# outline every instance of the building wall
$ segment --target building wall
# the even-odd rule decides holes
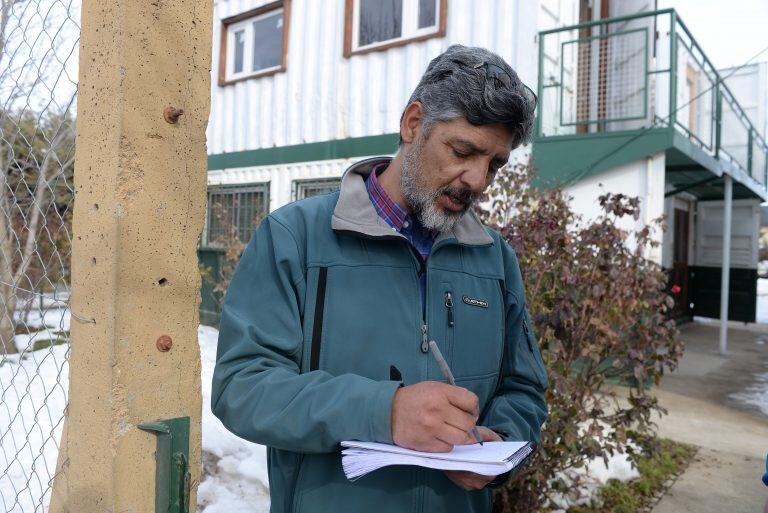
[[[575,213],[582,215],[586,219],[596,219],[602,212],[598,200],[599,196],[608,192],[626,194],[640,197],[641,214],[638,220],[625,217],[618,225],[625,230],[636,230],[662,216],[664,212],[665,156],[661,153],[651,157],[630,163],[600,174],[586,178],[566,188],[565,192],[572,197],[571,205]],[[661,264],[662,247],[649,248],[648,257]],[[662,232],[657,230],[654,238],[662,243]],[[628,242],[631,248],[633,243],[631,238]],[[662,251],[667,252],[666,246]]]
[[[287,69],[284,73],[244,81],[222,87],[212,81],[212,112],[208,129],[209,154],[282,146],[396,132],[401,112],[429,61],[454,43],[486,47],[502,55],[517,71],[526,83],[535,86],[537,62],[536,39],[540,9],[538,0],[484,0],[478,3],[467,0],[448,0],[446,36],[348,58],[343,57],[344,0],[292,0],[288,32]],[[212,73],[218,74],[221,19],[264,5],[267,0],[219,0],[215,5]],[[541,12],[564,9],[575,4],[575,0],[542,0]]]
[[[250,79],[224,86],[212,80],[212,110],[207,132],[209,154],[216,154],[394,133],[398,131],[401,112],[429,61],[452,44],[486,47],[504,57],[527,84],[535,90],[538,69],[537,31],[577,22],[578,0],[447,0],[447,36],[347,58],[343,56],[344,0],[291,0],[286,71],[275,75]],[[269,211],[292,201],[292,181],[339,176],[352,163],[360,158],[209,170],[209,185],[269,182]],[[270,0],[217,0],[215,6],[212,74],[218,77],[221,19],[265,5]],[[516,150],[512,160],[526,159],[531,147]]]

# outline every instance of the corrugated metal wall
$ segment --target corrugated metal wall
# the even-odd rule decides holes
[[[447,36],[349,58],[343,57],[344,0],[293,0],[290,15],[287,72],[249,80],[222,87],[212,80],[212,109],[208,132],[209,153],[213,154],[396,132],[401,112],[430,59],[454,43],[487,47],[506,58],[528,84],[535,85],[537,60],[535,37],[538,29],[539,0],[448,0]],[[217,76],[221,24],[219,20],[265,4],[267,0],[219,0],[215,5],[213,76]],[[557,0],[556,4],[576,2],[574,0]]]
[[[271,0],[218,0],[215,4],[214,46],[212,72],[212,107],[208,130],[208,153],[216,154],[398,132],[401,112],[429,61],[452,44],[486,47],[504,57],[528,85],[535,89],[538,63],[537,31],[563,23],[572,23],[577,7],[577,0],[448,0],[448,23],[445,37],[347,58],[343,57],[344,0],[292,0],[289,24],[289,37],[286,72],[240,82],[222,87],[217,84],[221,19],[264,5]],[[340,176],[354,159],[334,160],[209,171],[209,184],[270,183],[270,212],[291,201],[292,183],[297,180]],[[515,152],[515,158],[527,158],[528,147]]]

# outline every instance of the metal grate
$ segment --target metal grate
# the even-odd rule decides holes
[[[644,119],[647,115],[648,65],[648,32],[646,28],[606,34],[564,42],[562,48],[560,87],[562,108],[560,122],[563,126]]]
[[[293,183],[293,191],[292,195],[294,200],[299,200],[313,196],[332,193],[340,189],[341,182],[341,178],[325,178],[327,179],[303,180],[295,180]]]
[[[268,212],[268,199],[269,183],[264,183],[257,184],[230,186],[213,186],[208,189],[208,206],[206,240],[209,246],[221,246],[234,236],[242,242],[247,243],[259,222]]]
[[[70,256],[71,252],[71,222],[74,197],[73,181],[75,133],[75,109],[80,2],[72,0],[0,0],[0,511],[19,513],[46,511],[55,474],[68,385]]]

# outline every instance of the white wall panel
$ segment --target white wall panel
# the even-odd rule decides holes
[[[759,215],[759,200],[733,200],[732,213],[730,266],[734,268],[740,268],[753,269],[757,267],[758,257]],[[696,252],[695,256],[696,266],[722,267],[722,255],[723,219],[724,201],[700,201],[697,206],[696,241]]]
[[[208,130],[208,153],[214,154],[397,132],[401,112],[429,61],[453,43],[486,47],[502,55],[531,87],[535,88],[537,59],[536,36],[539,29],[539,0],[448,0],[447,35],[443,37],[349,58],[343,57],[344,0],[293,0],[291,5],[286,72],[244,81],[222,87],[217,84],[221,19],[264,5],[269,0],[218,0],[215,4],[212,75],[212,108]],[[550,8],[558,11],[558,18],[571,23],[577,0],[546,0]],[[550,18],[548,25],[559,22]]]
[[[664,214],[665,155],[660,153],[646,159],[642,159],[581,180],[567,187],[564,191],[572,197],[571,206],[574,212],[587,220],[593,220],[599,217],[603,212],[598,200],[599,196],[606,193],[621,193],[640,197],[641,215],[637,221],[627,216],[619,220],[618,227],[628,231],[635,231]],[[648,249],[647,257],[660,264],[662,263],[662,246]],[[663,244],[663,233],[658,229],[654,234],[654,240]],[[628,245],[634,248],[633,239],[628,239]]]

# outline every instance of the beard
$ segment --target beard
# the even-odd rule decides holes
[[[400,181],[401,188],[405,199],[413,213],[424,227],[440,232],[452,230],[477,199],[475,195],[468,189],[445,186],[435,189],[430,188],[426,182],[421,163],[421,155],[425,142],[423,135],[414,144],[412,148],[405,156]],[[454,212],[441,206],[437,201],[444,193],[454,201],[463,205],[462,210]]]

